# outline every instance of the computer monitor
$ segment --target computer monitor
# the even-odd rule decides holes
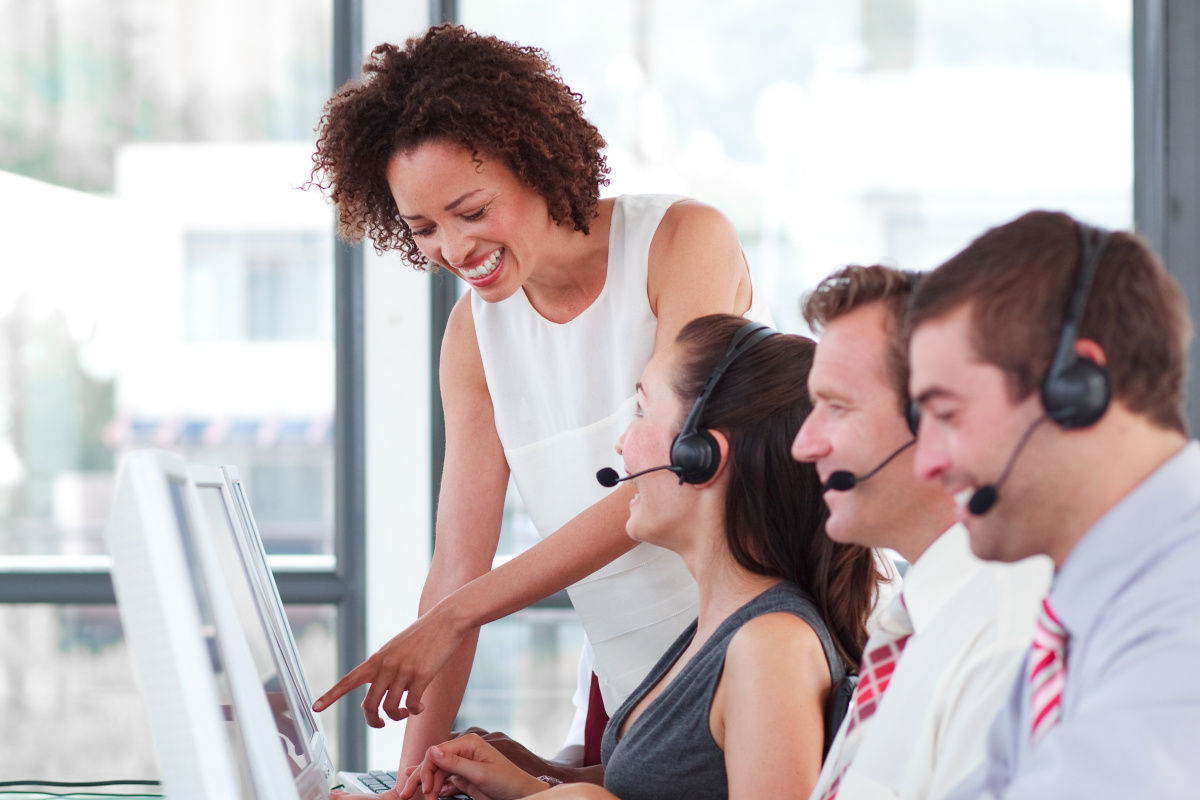
[[[166,794],[174,800],[226,800],[237,797],[258,800],[302,800],[255,662],[222,571],[195,486],[182,459],[159,450],[130,453],[123,459],[105,537],[113,560],[112,577],[127,640],[133,654],[159,758],[160,771]]]
[[[333,766],[327,752],[325,734],[319,719],[311,709],[311,695],[282,603],[268,565],[236,468],[220,468],[203,465],[190,465],[189,473],[195,484],[212,539],[240,621],[247,637],[263,687],[271,701],[280,733],[289,741],[289,763],[302,787],[314,782],[314,789],[300,792],[303,800],[322,787],[327,789]]]
[[[277,648],[280,662],[287,666],[281,672],[292,684],[293,692],[302,698],[305,711],[310,709],[313,698],[284,609],[238,469],[233,466],[222,466],[220,470],[224,478],[221,490],[227,513],[232,508],[229,518],[234,521],[231,529],[237,536],[246,571],[252,578],[261,617],[269,622],[274,632],[273,641]],[[396,771],[378,770],[370,772],[339,772],[335,779],[350,792],[367,794],[380,794],[395,785],[397,775]],[[311,715],[314,735],[311,753],[319,760],[328,775],[331,767],[324,745],[324,736],[318,716]],[[210,486],[217,490],[217,479],[211,468],[194,466],[192,472],[202,493]],[[449,795],[445,800],[472,800],[466,794]]]
[[[238,523],[239,541],[250,572],[256,579],[255,585],[259,589],[263,607],[279,634],[282,655],[302,696],[308,699],[306,706],[309,710],[314,728],[324,741],[324,732],[319,717],[311,711],[312,691],[302,667],[298,649],[275,581],[269,565],[265,549],[237,466],[227,465],[220,468],[229,492],[233,499]]]

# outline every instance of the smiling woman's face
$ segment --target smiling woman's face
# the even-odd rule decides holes
[[[386,178],[401,217],[410,228],[420,252],[433,263],[451,269],[473,287],[486,302],[497,302],[511,296],[538,267],[538,241],[546,241],[556,227],[542,196],[518,179],[505,165],[480,153],[477,161],[463,146],[432,140],[411,151],[395,154],[387,166]]]
[[[622,456],[628,474],[669,464],[671,445],[679,431],[685,411],[670,383],[679,349],[673,345],[657,352],[647,365],[637,386],[637,410],[634,418],[617,443],[617,450]],[[670,548],[673,540],[672,532],[684,526],[687,514],[695,508],[694,493],[686,486],[681,486],[678,476],[669,470],[661,470],[632,479],[637,492],[630,504],[630,516],[625,530],[634,540],[651,542]]]

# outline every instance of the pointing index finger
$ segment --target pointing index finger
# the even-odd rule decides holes
[[[313,703],[312,709],[317,712],[323,711],[349,692],[370,681],[366,674],[367,663],[365,661],[341,679]]]

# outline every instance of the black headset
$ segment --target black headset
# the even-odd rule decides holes
[[[920,409],[909,395],[905,386],[905,400],[904,413],[907,427],[915,438],[918,434],[920,418]],[[907,303],[910,305],[920,284],[924,277],[924,273],[903,269],[902,273],[909,292]]]
[[[1077,355],[1074,350],[1092,284],[1111,233],[1107,230],[1076,221],[1079,249],[1076,283],[1070,299],[1054,358],[1041,384],[1041,400],[1047,416],[1065,430],[1089,427],[1103,416],[1111,399],[1111,380],[1107,370],[1092,360]],[[905,410],[909,429],[916,436],[921,413],[912,399],[907,398]],[[919,273],[905,272],[906,279],[914,292],[922,277]]]
[[[701,484],[710,480],[717,471],[720,461],[720,450],[716,439],[705,429],[698,429],[699,420],[707,401],[721,376],[738,357],[760,342],[778,333],[764,323],[748,322],[735,333],[727,350],[711,373],[671,447],[671,468],[680,478],[680,483]]]
[[[1107,370],[1092,360],[1077,355],[1074,351],[1094,277],[1110,236],[1110,231],[1076,222],[1079,244],[1078,273],[1065,318],[1054,358],[1041,384],[1041,399],[1047,416],[1065,430],[1088,427],[1100,419],[1106,411],[1111,398],[1111,381]]]
[[[1074,349],[1093,279],[1109,237],[1109,232],[1076,221],[1079,240],[1078,273],[1068,306],[1054,358],[1042,381],[1041,396],[1044,413],[1029,426],[1012,452],[997,482],[979,487],[970,498],[967,507],[971,515],[980,516],[988,513],[998,500],[1000,491],[1032,433],[1045,419],[1051,419],[1064,430],[1082,428],[1092,425],[1103,416],[1110,402],[1111,384],[1107,370],[1092,360],[1075,355]]]

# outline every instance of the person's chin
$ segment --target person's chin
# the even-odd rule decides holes
[[[498,282],[482,288],[471,287],[472,289],[479,297],[483,301],[490,304],[498,303],[508,299],[513,296],[521,286],[509,281],[498,281]]]
[[[629,538],[636,542],[646,542],[644,526],[643,521],[640,517],[639,510],[634,503],[631,503],[631,512],[626,524],[625,529]]]
[[[842,544],[860,544],[855,537],[856,528],[850,515],[832,512],[826,523],[825,528],[826,535],[835,542]]]
[[[1004,526],[997,524],[997,520],[979,516],[969,516],[962,521],[968,532],[971,550],[975,556],[983,560],[1002,562],[1011,562],[1021,559],[1008,552]]]

